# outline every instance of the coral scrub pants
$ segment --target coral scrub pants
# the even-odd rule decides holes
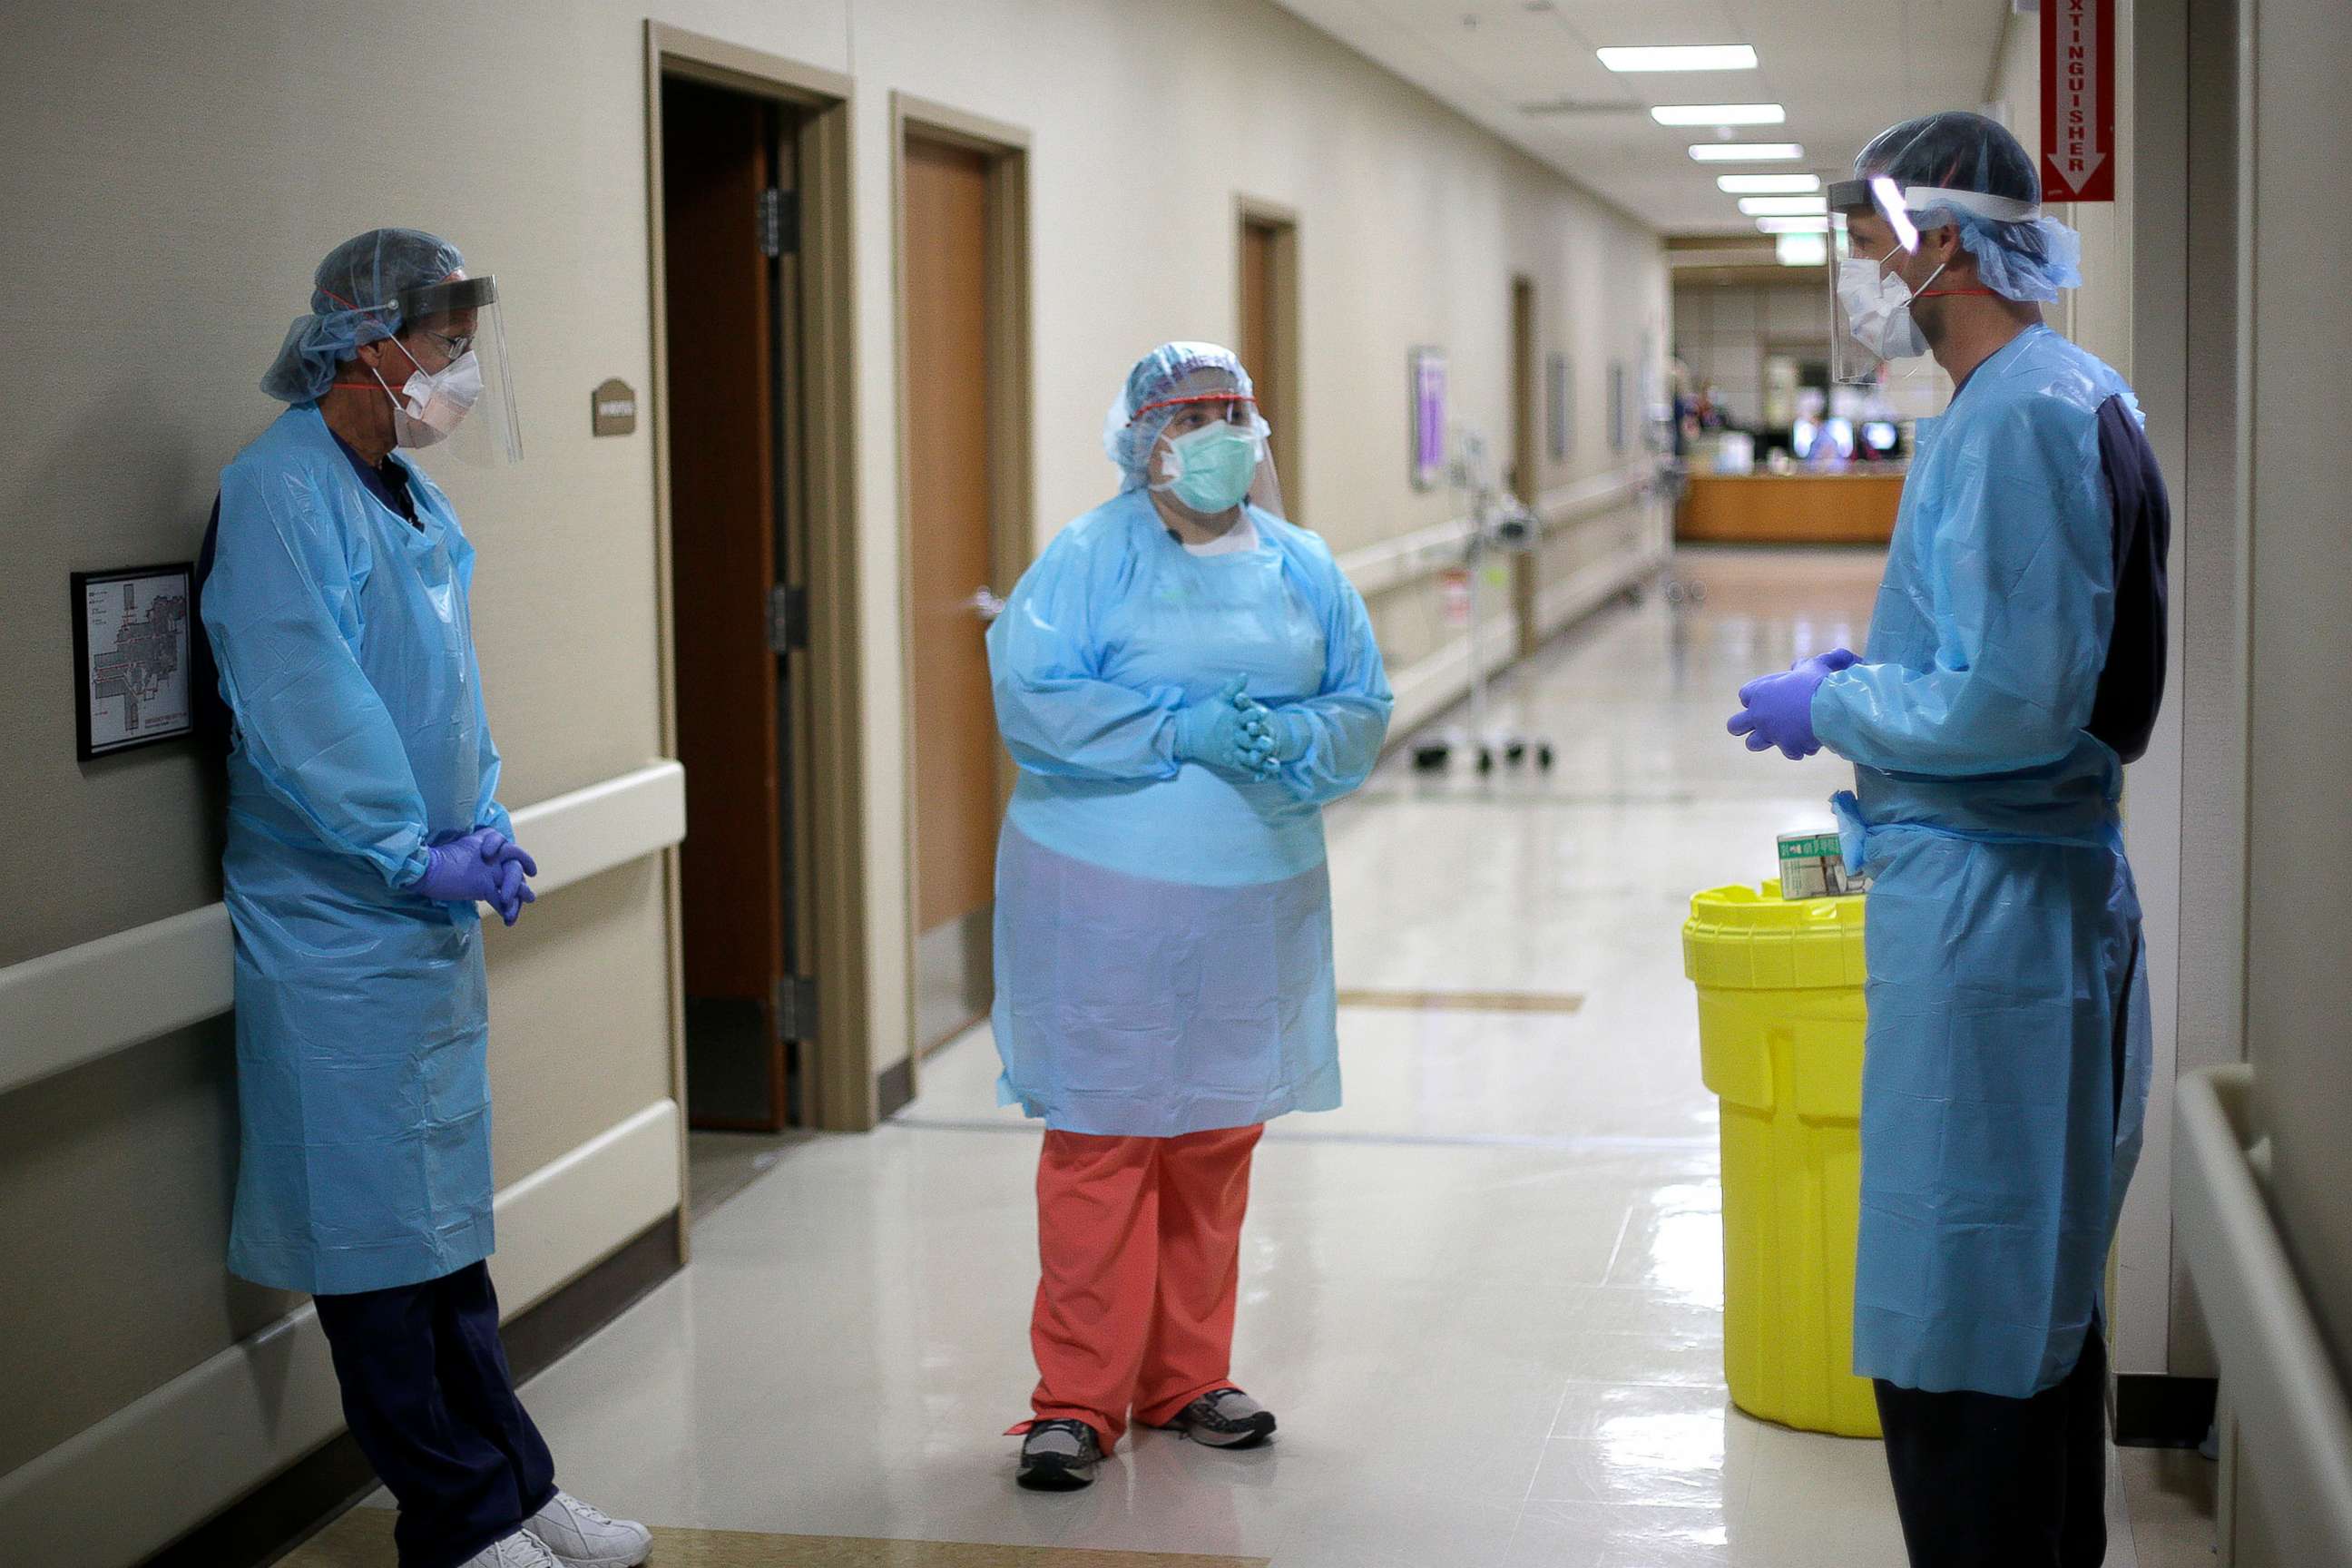
[[[1239,1278],[1239,1251],[1254,1152],[1264,1131],[1262,1125],[1162,1139],[1046,1132],[1038,1176],[1041,1279],[1033,1317],[1033,1348],[1041,1376],[1032,1405],[1036,1419],[1077,1419],[1095,1428],[1108,1453],[1126,1432],[1129,1412],[1144,1426],[1164,1426],[1202,1394],[1228,1387]]]

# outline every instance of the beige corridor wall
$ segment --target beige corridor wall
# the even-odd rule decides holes
[[[2346,779],[2352,774],[2352,553],[2346,551],[2342,433],[2352,415],[2342,367],[2352,355],[2352,320],[2334,303],[2340,291],[2334,258],[2352,238],[2352,216],[2340,203],[2310,200],[2308,170],[2342,166],[2352,142],[2342,110],[2342,83],[2352,68],[2352,31],[2336,0],[2264,0],[2251,26],[2250,79],[2260,85],[2248,124],[2254,224],[2242,252],[2252,313],[2242,325],[2251,347],[2248,468],[2252,531],[2247,865],[2263,868],[2249,881],[2246,1037],[2259,1128],[2273,1146],[2266,1195],[2337,1373],[2352,1385],[2352,1060],[2345,1048],[2352,991],[2338,921],[2352,890],[2352,814],[2346,811]],[[2280,1539],[2294,1541],[2294,1521],[2283,1520]]]
[[[644,7],[575,0],[147,0],[115,5],[17,0],[0,52],[0,324],[18,381],[0,472],[10,551],[0,595],[0,786],[40,849],[0,858],[0,966],[198,907],[218,897],[216,804],[192,753],[171,747],[85,767],[73,760],[67,572],[193,556],[221,464],[276,412],[253,388],[328,247],[379,222],[435,227],[502,280],[528,460],[497,475],[449,468],[447,484],[480,551],[475,620],[509,805],[521,805],[627,771],[656,753],[660,737],[651,437],[589,438],[585,395],[607,375],[650,386],[644,58],[646,16],[854,77],[860,510],[868,736],[869,931],[877,1069],[900,1061],[906,921],[889,95],[898,89],[1030,130],[1039,540],[1110,489],[1097,440],[1104,407],[1131,358],[1158,339],[1236,335],[1234,201],[1243,194],[1296,207],[1301,219],[1306,519],[1344,553],[1451,516],[1450,499],[1407,484],[1405,352],[1418,342],[1448,349],[1457,415],[1503,433],[1511,273],[1536,279],[1544,347],[1573,355],[1578,429],[1549,487],[1633,462],[1607,440],[1608,371],[1666,342],[1665,282],[1654,235],[1260,0],[658,0]],[[0,1375],[14,1417],[0,1440],[4,1472],[268,1322],[288,1303],[229,1281],[218,1266],[233,1164],[234,1094],[225,1020],[0,1099],[0,1247],[13,1262],[0,1311]],[[647,863],[569,888],[491,945],[498,1176],[508,1183],[671,1091],[661,879]],[[1390,596],[1400,622],[1433,616],[1422,586]],[[978,374],[978,366],[915,364],[911,376]]]

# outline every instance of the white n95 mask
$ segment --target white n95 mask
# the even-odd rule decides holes
[[[416,448],[433,446],[453,434],[481,396],[484,377],[477,355],[471,348],[436,374],[416,367],[398,395],[384,387],[393,403],[396,438],[400,447]]]
[[[1853,339],[1870,353],[1888,360],[1916,357],[1927,353],[1929,345],[1911,314],[1911,304],[1917,296],[1898,275],[1883,271],[1880,261],[1851,257],[1840,263],[1837,289]],[[1922,287],[1923,291],[1944,268],[1941,264]]]

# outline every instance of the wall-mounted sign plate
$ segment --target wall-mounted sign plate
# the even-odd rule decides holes
[[[1415,489],[1431,490],[1444,480],[1447,464],[1447,426],[1448,408],[1445,352],[1436,347],[1414,347],[1409,353],[1409,380],[1411,402],[1411,428],[1412,479]]]
[[[637,397],[633,388],[624,381],[614,377],[599,384],[592,394],[592,435],[596,437],[634,435],[637,423]]]

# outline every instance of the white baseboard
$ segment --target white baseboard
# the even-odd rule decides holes
[[[111,1568],[137,1563],[333,1436],[343,1426],[337,1384],[315,1311],[309,1303],[0,1479],[0,1530],[7,1563]],[[666,1098],[517,1182],[495,1199],[500,1249],[491,1268],[509,1317],[542,1300],[680,1205],[680,1109]]]

